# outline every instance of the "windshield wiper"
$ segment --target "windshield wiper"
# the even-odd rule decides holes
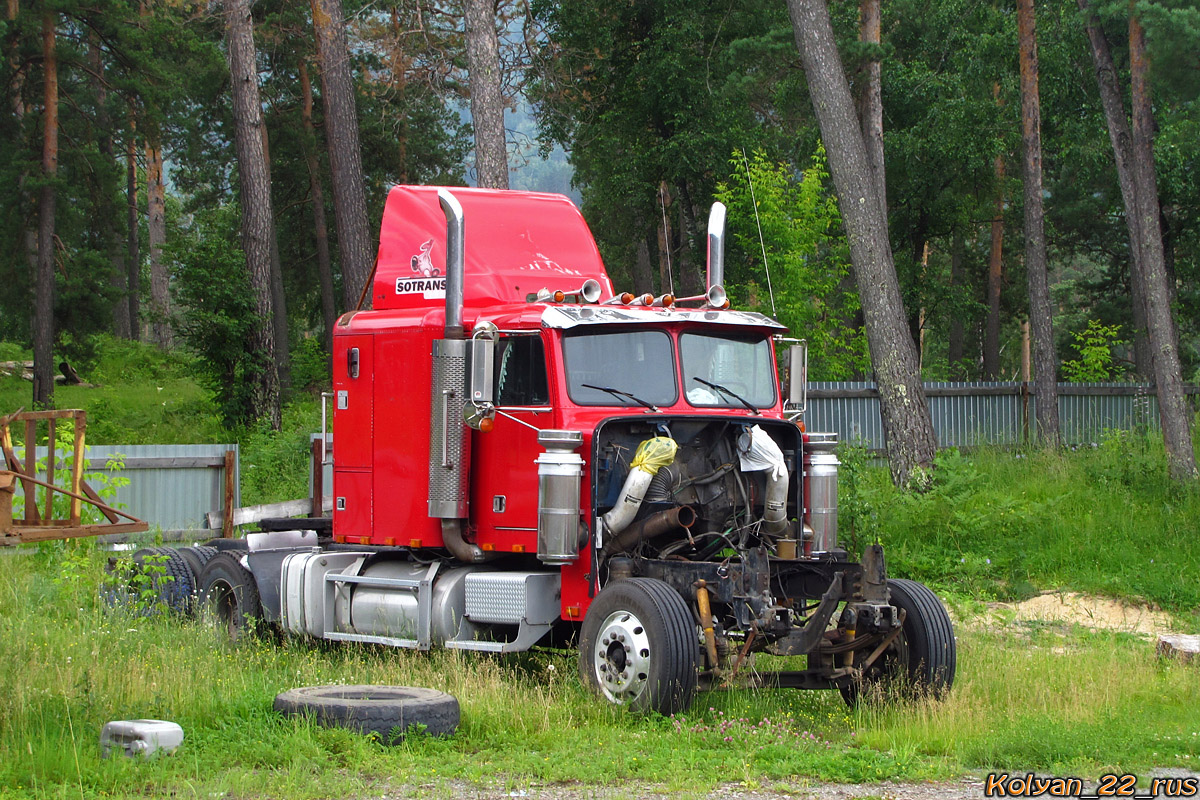
[[[656,412],[660,410],[656,406],[628,392],[610,387],[601,386],[589,384],[580,384],[585,388],[590,388],[608,393],[617,397],[621,397],[630,399],[642,406]]]
[[[744,398],[726,387],[716,383],[711,382],[694,375],[693,380],[722,393],[737,400],[747,409],[756,414],[760,413],[759,409],[750,403]]]

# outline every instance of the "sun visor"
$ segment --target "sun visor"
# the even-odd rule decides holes
[[[613,296],[612,288],[589,228],[575,205],[567,197],[555,194],[449,187],[463,208],[465,223],[465,253],[464,306],[478,308],[523,301],[542,288],[576,292],[589,277],[600,282],[602,301]],[[442,305],[445,297],[446,255],[446,221],[437,199],[438,186],[396,186],[391,189],[384,210],[372,300],[374,309],[410,308]]]

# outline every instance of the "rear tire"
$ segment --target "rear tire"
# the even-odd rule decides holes
[[[234,553],[222,552],[214,556],[203,568],[200,578],[201,592],[201,606],[212,618],[216,625],[235,641],[248,634],[258,633],[262,618],[262,607],[259,592],[253,576],[239,561]]]
[[[899,696],[940,698],[952,687],[956,669],[956,646],[951,620],[943,605],[934,593],[921,583],[904,579],[888,579],[891,605],[906,612],[902,633],[865,673],[861,682],[840,688],[843,698],[852,705],[865,698],[877,695],[887,698]]]
[[[147,596],[143,592],[150,591],[164,607],[174,613],[185,615],[191,611],[195,580],[187,561],[178,551],[170,547],[148,547],[137,550],[132,557],[135,576],[135,583],[131,587],[131,596],[141,595],[141,600]]]
[[[199,591],[199,576],[205,565],[219,552],[216,547],[200,546],[187,546],[176,548],[178,552],[188,564],[192,571],[194,578],[193,584]]]
[[[611,582],[599,593],[588,610],[580,635],[580,676],[584,685],[610,702],[638,711],[652,711],[667,715],[681,712],[690,705],[696,688],[699,663],[699,640],[693,616],[680,595],[662,581],[649,578],[631,578]]]

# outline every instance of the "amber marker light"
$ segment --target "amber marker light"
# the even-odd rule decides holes
[[[492,431],[494,427],[494,419],[485,417],[479,422],[478,429],[480,432],[485,433]]]

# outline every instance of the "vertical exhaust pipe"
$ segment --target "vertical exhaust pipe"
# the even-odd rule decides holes
[[[708,228],[707,280],[706,291],[715,286],[723,286],[724,278],[724,250],[726,211],[726,206],[719,202],[714,202],[710,212]]]
[[[719,202],[714,202],[710,212],[708,227],[708,241],[706,295],[707,306],[724,309],[729,303],[723,286],[724,278],[724,253],[726,206]]]
[[[441,519],[443,544],[457,560],[469,563],[480,563],[489,557],[479,547],[464,540],[463,522],[469,515],[469,484],[470,438],[466,436],[463,409],[467,399],[468,341],[464,339],[463,317],[464,293],[464,214],[459,202],[449,190],[439,189],[438,200],[447,222],[447,240],[444,338],[433,342],[432,355],[432,388],[430,430],[428,512],[430,517]]]
[[[446,280],[445,301],[445,338],[450,339],[462,339],[464,334],[463,325],[463,312],[464,298],[463,291],[465,264],[464,246],[465,238],[464,214],[460,203],[448,189],[438,189],[438,200],[447,221]]]

